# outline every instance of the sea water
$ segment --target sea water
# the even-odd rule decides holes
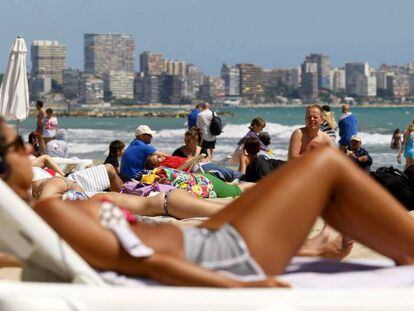
[[[171,154],[175,149],[183,144],[184,134],[186,130],[186,120],[182,118],[95,118],[77,117],[59,117],[59,127],[68,130],[68,142],[71,156],[101,160],[105,159],[109,143],[113,140],[118,139],[128,143],[134,139],[135,128],[142,124],[149,125],[152,129],[157,131],[152,143],[158,150]],[[304,125],[305,107],[294,107],[290,108],[278,107],[271,108],[237,108],[216,110],[219,114],[223,111],[231,113],[233,116],[223,116],[224,132],[218,137],[214,154],[215,159],[220,159],[231,153],[235,148],[237,141],[246,134],[251,120],[256,117],[263,117],[267,123],[265,130],[271,134],[271,149],[282,159],[286,159],[290,136],[295,129]],[[358,120],[359,135],[362,139],[363,147],[369,151],[373,159],[373,168],[386,165],[402,168],[396,161],[396,151],[390,149],[390,144],[392,133],[396,128],[405,129],[414,118],[414,107],[396,107],[390,108],[356,107],[351,110]],[[36,124],[35,118],[31,117],[21,123],[21,133],[27,138],[28,133],[34,129]],[[333,108],[337,121],[341,113],[340,108]]]

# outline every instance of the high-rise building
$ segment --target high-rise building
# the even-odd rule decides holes
[[[134,99],[134,73],[125,71],[112,71],[112,70],[104,74],[103,78],[104,84],[104,92],[106,100],[115,99]]]
[[[305,58],[305,62],[308,63],[315,63],[317,64],[318,86],[319,90],[321,88],[329,89],[330,87],[330,57],[322,54],[311,54]]]
[[[253,64],[236,64],[240,71],[240,93],[242,97],[252,98],[259,97],[264,95],[264,76],[263,71],[261,67]]]
[[[28,82],[29,86],[29,93],[31,98],[35,100],[36,100],[47,94],[51,92],[52,86],[52,80],[50,76],[48,75],[39,75],[38,73],[38,75],[31,77]]]
[[[83,74],[81,78],[80,85],[80,91],[79,102],[90,105],[101,104],[103,103],[104,93],[104,84],[102,79],[93,75],[87,74]]]
[[[410,87],[410,81],[409,76],[408,76],[404,74],[399,74],[395,75],[388,75],[387,78],[387,88],[395,98],[403,98],[409,95]]]
[[[153,76],[148,76],[144,77],[144,93],[143,100],[148,103],[160,103],[162,84],[163,80],[163,76],[155,75]]]
[[[80,84],[82,74],[80,70],[69,68],[63,70],[63,77],[62,90],[65,97],[69,99],[73,99],[79,96]]]
[[[342,68],[332,68],[331,73],[331,85],[330,89],[334,92],[344,92],[345,90],[345,70]]]
[[[187,70],[187,66],[185,61],[175,60],[167,60],[163,63],[165,64],[164,66],[166,75],[174,75],[186,78]]]
[[[84,69],[86,74],[93,74],[102,77],[104,73],[108,73],[110,71],[118,71],[135,72],[135,41],[133,36],[129,34],[119,33],[97,34],[89,34],[84,34]]]
[[[66,45],[61,44],[57,41],[37,40],[32,42],[31,47],[31,54],[32,68],[31,73],[33,77],[40,75],[46,75],[52,77],[50,78],[61,84],[63,79],[62,75],[62,71],[66,65],[66,55],[67,49]]]
[[[223,64],[221,70],[221,77],[224,81],[224,90],[225,96],[240,96],[240,71],[238,67],[236,66],[232,66],[225,64]]]
[[[356,91],[355,95],[363,97],[372,97],[376,96],[377,92],[377,85],[376,74],[374,70],[371,70],[368,75],[358,74],[356,80]]]
[[[363,75],[367,77],[369,76],[369,66],[367,62],[354,62],[352,63],[346,63],[345,66],[345,72],[346,86],[345,90],[347,95],[357,95],[357,80],[359,75]]]
[[[302,65],[302,77],[301,82],[300,95],[303,99],[310,100],[315,100],[318,96],[319,91],[318,82],[318,67],[317,63],[305,61]]]
[[[289,68],[291,69],[286,69],[285,73],[284,80],[283,82],[287,85],[292,87],[296,89],[299,88],[301,79],[301,68]]]
[[[148,51],[144,51],[144,52],[140,54],[140,69],[142,73],[146,76],[155,75],[161,75],[165,70],[165,62],[164,57],[162,53],[153,53]]]
[[[179,75],[169,75],[167,74],[162,77],[161,102],[165,103],[172,104],[180,103],[185,96],[186,82],[184,78]]]

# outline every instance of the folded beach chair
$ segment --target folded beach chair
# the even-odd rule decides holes
[[[1,196],[0,205],[0,251],[2,251],[15,254],[24,263],[22,279],[29,281],[68,282],[90,284],[104,286],[105,284],[97,273],[64,241],[19,197],[0,179],[0,192]]]
[[[89,159],[66,158],[53,157],[53,159],[59,166],[65,174],[66,174],[80,170],[84,169],[89,165],[93,164],[93,160]]]

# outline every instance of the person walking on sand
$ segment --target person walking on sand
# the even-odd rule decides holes
[[[345,152],[350,142],[352,136],[357,135],[357,121],[354,115],[350,112],[349,106],[350,105],[346,104],[342,106],[342,116],[341,116],[338,124],[339,130],[340,139],[339,142],[339,149],[344,152]]]
[[[203,137],[202,148],[206,149],[207,153],[207,157],[206,159],[211,161],[213,157],[213,149],[215,149],[216,140],[216,136],[211,133],[210,128],[213,116],[213,112],[210,109],[210,105],[208,102],[204,102],[201,106],[201,112],[197,115],[197,119],[196,124],[203,132]]]
[[[305,127],[300,128],[295,130],[292,134],[290,140],[288,154],[288,160],[290,160],[301,157],[306,153],[315,147],[324,145],[329,146],[334,146],[332,141],[328,134],[325,133],[320,130],[320,127],[323,120],[323,115],[322,108],[318,105],[309,105],[306,110]]]
[[[56,117],[54,116],[54,112],[52,108],[48,108],[46,111],[46,116],[43,118],[42,123],[42,137],[45,145],[50,141],[54,139],[55,136],[58,129],[58,121]]]
[[[401,157],[403,153],[406,160],[405,166],[405,169],[409,168],[412,165],[414,165],[414,119],[412,122],[404,133],[402,146],[400,151],[397,157],[398,162],[401,163]]]
[[[400,129],[398,127],[393,133],[391,141],[390,148],[393,150],[400,150],[402,141],[402,133]]]
[[[197,117],[200,112],[200,108],[201,104],[197,104],[195,108],[191,110],[191,111],[187,116],[187,121],[188,129],[190,129],[195,126],[196,126],[197,121]]]

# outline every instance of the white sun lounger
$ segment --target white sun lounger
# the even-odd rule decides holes
[[[18,256],[24,263],[23,280],[47,281],[52,283],[27,282],[15,283],[8,281],[0,281],[0,310],[129,310],[133,309],[144,310],[227,310],[362,310],[414,310],[414,290],[400,287],[384,289],[377,286],[373,289],[333,289],[336,281],[332,275],[319,280],[327,290],[315,289],[310,290],[300,289],[287,290],[259,289],[235,289],[231,290],[158,286],[134,287],[120,287],[108,286],[96,272],[69,246],[24,202],[0,179],[0,251],[8,251]],[[414,285],[414,267],[398,267],[396,277],[401,277],[402,272],[405,276],[405,286]],[[347,272],[352,281],[355,288],[361,287],[359,280]],[[291,281],[300,277],[298,273],[281,277]],[[371,279],[375,274],[363,276],[367,285]],[[384,278],[384,288],[390,280],[389,276]],[[376,284],[380,285],[382,277],[377,275]],[[311,275],[305,273],[304,276],[310,279]],[[56,282],[65,282],[73,284],[60,284]],[[135,284],[133,278],[128,284]]]

